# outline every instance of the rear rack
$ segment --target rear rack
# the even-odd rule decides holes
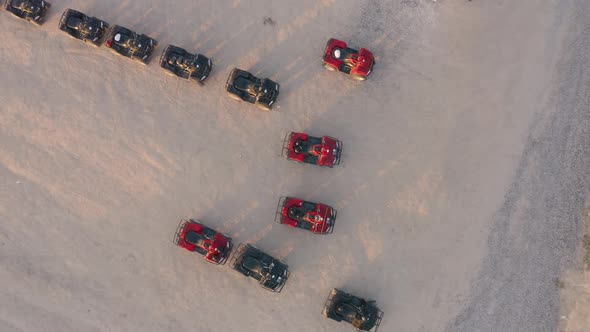
[[[205,227],[202,223],[196,220],[192,219],[181,219],[181,220],[178,226],[174,235],[173,243],[177,245],[178,245],[179,240],[180,238],[180,234],[185,226],[185,225],[189,223],[193,223],[198,224],[204,227]]]
[[[288,155],[287,150],[288,152],[288,147],[290,139],[293,133],[294,132],[291,132],[286,134],[284,139],[283,142],[281,153],[281,157]]]
[[[229,260],[230,266],[232,269],[236,270],[235,268],[235,264],[236,260],[240,258],[246,250],[247,248],[247,244],[245,244],[241,243],[241,245],[240,243],[235,251],[234,251]]]
[[[165,47],[160,56],[159,63],[160,66],[162,66],[162,65],[166,59],[168,54],[168,50],[170,49],[172,45],[170,44]]]
[[[180,238],[180,234],[184,228],[186,224],[187,224],[191,221],[183,219],[182,219],[181,220],[176,230],[174,235],[173,242],[176,245],[178,245]]]
[[[280,224],[282,224],[284,220],[282,215],[282,211],[285,201],[290,197],[282,196],[281,196],[277,205],[277,208],[275,214],[274,222]]]
[[[381,323],[382,319],[384,315],[384,312],[378,308],[377,309],[378,313],[377,314],[377,319],[374,328],[369,332],[377,332]]]
[[[335,288],[330,292],[330,293],[326,299],[322,313],[323,316],[327,318],[330,318],[328,314],[328,308],[331,307],[333,300],[334,296],[341,292],[339,289]]]

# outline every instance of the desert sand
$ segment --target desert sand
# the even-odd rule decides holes
[[[590,173],[588,98],[590,51],[590,4],[586,1],[419,0],[179,1],[55,1],[45,24],[40,27],[0,12],[0,331],[348,331],[351,327],[321,317],[325,297],[334,286],[377,301],[385,315],[380,331],[548,331],[557,329],[560,318],[560,289],[556,280],[577,262],[582,210],[588,194]],[[70,7],[158,39],[154,60],[169,43],[212,57],[214,70],[203,87],[169,76],[153,61],[147,66],[70,38],[56,27],[63,10]],[[180,218],[194,218],[231,235],[236,243],[249,242],[287,262],[292,275],[281,294],[270,293],[226,266],[214,266],[171,243]],[[281,195],[292,195],[333,205],[340,211],[333,235],[320,236],[272,223],[277,202]],[[291,163],[280,157],[283,135],[292,130],[337,137],[345,143],[341,166],[329,169]],[[330,36],[373,50],[378,62],[369,80],[361,83],[321,68],[321,54]],[[222,89],[228,74],[235,66],[281,83],[281,93],[273,111],[265,112],[227,97]]]

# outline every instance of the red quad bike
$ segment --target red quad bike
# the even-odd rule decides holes
[[[181,221],[175,233],[174,242],[177,245],[189,251],[198,253],[204,256],[205,260],[214,264],[224,264],[229,256],[232,248],[232,239],[228,236],[205,226],[196,220],[181,220]]]
[[[327,43],[323,59],[323,65],[327,70],[334,71],[339,71],[349,75],[354,79],[361,81],[365,81],[371,72],[372,72],[375,61],[373,54],[369,50],[362,48],[359,50],[348,48],[346,42],[332,38]]]
[[[305,229],[317,234],[332,234],[335,223],[337,211],[328,205],[306,201],[298,198],[290,197],[280,197],[275,216],[275,222],[293,227]]]
[[[331,167],[340,163],[340,160],[342,148],[342,142],[334,138],[328,136],[324,136],[320,138],[311,136],[305,133],[300,133],[292,132],[286,136],[283,143],[282,155],[286,155],[287,159],[294,161],[323,166]]]

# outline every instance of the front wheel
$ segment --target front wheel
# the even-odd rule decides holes
[[[266,104],[262,103],[258,103],[257,101],[256,105],[257,107],[266,111],[270,111],[271,109],[271,107]]]
[[[40,26],[43,25],[44,21],[44,19],[45,18],[41,17],[37,20],[36,20],[33,18],[29,18],[28,21],[32,22]]]
[[[366,76],[357,74],[352,74],[351,77],[356,80],[359,81],[364,81],[368,78]]]
[[[323,64],[323,65],[326,70],[331,71],[336,71],[336,68],[331,65],[330,65],[326,63]]]

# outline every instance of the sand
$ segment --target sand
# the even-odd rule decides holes
[[[587,116],[582,112],[586,93],[569,93],[567,89],[586,86],[586,58],[578,56],[576,62],[566,61],[589,44],[577,38],[589,31],[581,23],[590,10],[582,1],[427,1],[364,0],[232,1],[76,1],[55,1],[45,25],[39,27],[0,12],[0,256],[0,331],[346,331],[350,327],[321,317],[325,297],[334,286],[377,301],[385,315],[380,331],[492,330],[500,319],[503,331],[535,331],[559,324],[559,290],[554,281],[572,261],[579,236],[577,219],[588,190]],[[70,38],[56,27],[63,10],[70,7],[158,39],[154,60],[168,43],[212,57],[214,70],[203,87],[167,75],[154,61],[147,66]],[[293,274],[281,294],[272,294],[226,266],[214,266],[171,243],[180,218],[195,218],[232,236],[236,243],[249,242],[288,263]],[[333,235],[320,236],[272,223],[277,201],[284,194],[331,204],[340,212]],[[342,164],[330,169],[291,163],[280,157],[283,135],[293,130],[337,137],[345,143]],[[369,48],[377,55],[377,65],[368,82],[360,83],[321,68],[322,49],[330,36],[346,40],[351,46]],[[281,83],[281,93],[273,111],[265,112],[227,97],[222,89],[228,74],[235,66]],[[563,220],[554,218],[548,207],[561,205]],[[556,225],[571,225],[555,239]],[[569,194],[550,181],[568,184]],[[527,206],[537,207],[535,216],[528,214]],[[559,205],[561,196],[571,200]]]

